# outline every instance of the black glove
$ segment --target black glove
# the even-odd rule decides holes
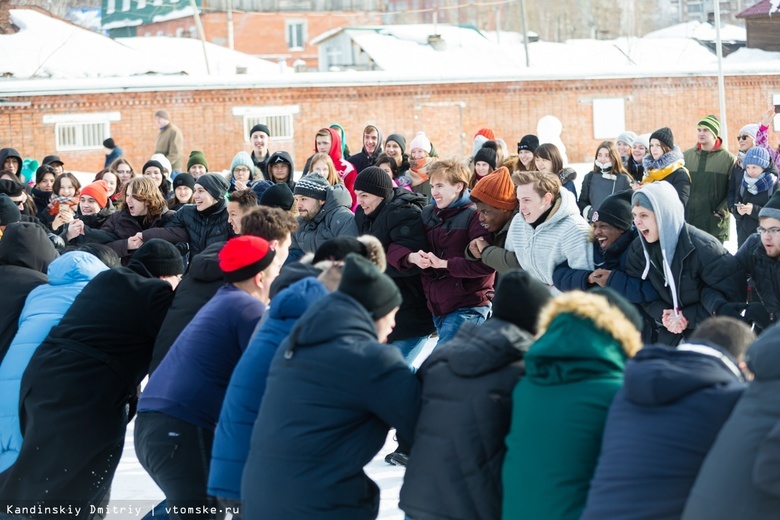
[[[769,313],[763,305],[764,304],[758,302],[748,304],[745,313],[745,320],[749,322],[753,323],[762,329],[768,328],[771,324],[771,318]]]
[[[742,320],[743,316],[741,315],[742,311],[746,309],[747,304],[742,302],[728,302],[721,305],[717,310],[716,315],[723,316],[727,316]]]

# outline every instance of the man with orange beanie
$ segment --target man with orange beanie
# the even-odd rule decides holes
[[[471,241],[465,252],[466,260],[479,261],[496,270],[499,274],[510,270],[520,268],[516,255],[504,248],[509,227],[513,217],[517,214],[518,203],[509,171],[506,167],[500,167],[496,171],[480,180],[470,193],[471,200],[476,203],[480,224],[494,235],[494,239],[491,246],[482,236]]]

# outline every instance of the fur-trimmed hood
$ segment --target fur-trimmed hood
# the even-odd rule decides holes
[[[542,311],[539,322],[540,337],[525,356],[527,374],[535,383],[545,385],[564,384],[597,377],[621,377],[627,359],[633,356],[642,346],[640,333],[624,314],[602,296],[573,290],[556,297]]]
[[[677,161],[684,161],[683,153],[677,145],[674,145],[673,149],[665,153],[658,159],[654,159],[650,153],[646,154],[642,161],[642,164],[646,171],[660,169],[667,167]]]

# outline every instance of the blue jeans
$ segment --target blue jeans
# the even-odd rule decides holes
[[[393,345],[399,348],[407,363],[407,364],[411,365],[425,344],[429,337],[430,336],[422,336],[424,337],[411,338],[394,342]]]
[[[441,317],[437,316],[433,316],[434,324],[438,332],[439,338],[435,348],[437,348],[454,337],[462,324],[467,321],[477,325],[485,322],[491,309],[490,305],[485,306],[461,308]]]

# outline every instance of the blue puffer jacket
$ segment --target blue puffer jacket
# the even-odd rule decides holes
[[[278,347],[287,336],[294,325],[308,308],[326,296],[328,292],[324,285],[312,276],[295,283],[275,297],[269,311],[269,318],[260,324],[232,375],[224,400],[213,444],[208,486],[209,495],[239,499],[242,475],[249,448],[252,431],[265,390],[269,367]]]
[[[28,364],[35,351],[46,337],[53,326],[57,325],[76,297],[90,280],[108,267],[93,255],[79,251],[66,254],[52,262],[48,268],[49,283],[35,288],[28,296],[20,317],[19,328],[0,367],[0,454],[0,472],[4,471],[16,461],[22,442],[22,437],[19,421],[19,404],[21,379]]]

